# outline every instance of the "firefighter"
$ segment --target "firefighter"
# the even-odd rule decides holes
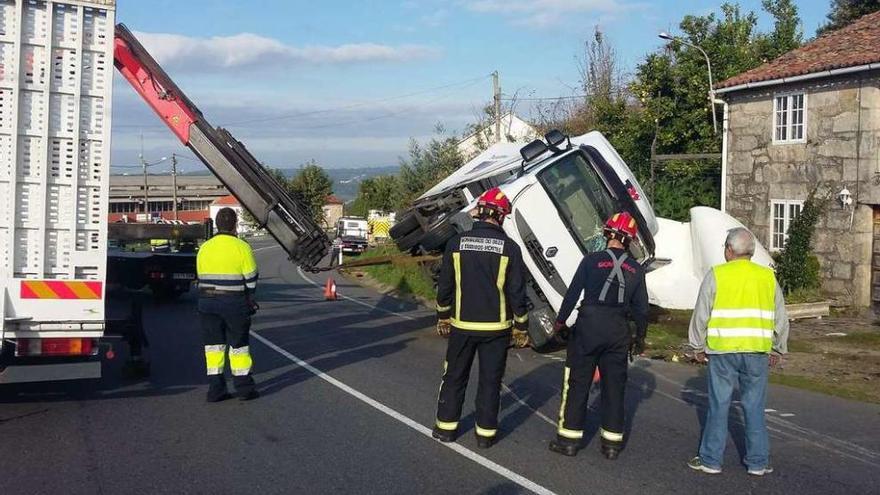
[[[613,215],[605,224],[604,233],[607,240],[607,250],[587,255],[582,261],[568,288],[555,324],[556,330],[562,329],[577,301],[583,293],[576,324],[570,333],[564,372],[562,396],[556,439],[550,442],[550,451],[574,457],[581,446],[588,398],[595,370],[598,364],[601,377],[601,453],[611,461],[618,457],[624,443],[624,390],[627,378],[627,355],[643,353],[647,322],[648,300],[643,267],[628,253],[629,244],[637,233],[637,223],[629,213],[621,212]],[[636,328],[634,337],[630,334],[629,318],[634,320]]]
[[[498,187],[487,191],[479,198],[476,210],[477,220],[470,231],[456,235],[447,244],[439,276],[437,298],[438,334],[449,338],[433,436],[443,442],[451,442],[455,440],[470,371],[475,355],[479,354],[479,378],[476,401],[476,437],[479,448],[489,448],[494,444],[497,436],[501,381],[505,370],[508,348],[512,337],[522,346],[527,345],[528,315],[525,288],[525,271],[519,246],[509,239],[500,226],[511,211],[510,201]]]
[[[253,299],[258,276],[257,266],[250,246],[236,236],[237,214],[230,208],[222,208],[216,215],[217,234],[201,246],[197,256],[197,269],[199,284],[199,297],[198,306],[204,338],[206,363],[209,386],[207,402],[218,402],[229,398],[224,373],[226,357],[228,351],[230,368],[236,393],[241,400],[252,400],[259,396],[251,375],[252,359],[249,350],[249,333],[251,318],[257,307]]]

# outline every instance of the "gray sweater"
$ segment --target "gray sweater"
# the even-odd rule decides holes
[[[731,351],[724,351],[708,350],[707,345],[708,322],[710,318],[717,288],[714,271],[710,270],[703,279],[690,323],[689,330],[689,338],[690,346],[697,351],[712,354],[723,354]],[[777,282],[775,298],[775,326],[772,349],[775,354],[786,354],[789,329],[789,323],[785,307],[783,292]]]

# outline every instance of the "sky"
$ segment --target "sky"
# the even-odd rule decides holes
[[[395,165],[406,154],[410,138],[424,142],[434,136],[439,123],[447,133],[460,133],[492,99],[492,71],[499,71],[503,96],[519,98],[517,112],[529,117],[528,99],[580,94],[577,58],[595,26],[600,28],[617,51],[618,62],[627,74],[646,54],[663,47],[659,31],[675,32],[683,15],[718,12],[721,1],[557,0],[464,0],[312,1],[288,0],[117,0],[117,20],[130,28],[213,125],[227,127],[259,160],[274,167],[291,168],[313,159],[326,168]],[[117,73],[114,83],[112,161],[116,172],[133,171],[143,142],[144,158],[152,162],[175,153],[184,155],[180,165],[184,172],[203,169],[171,134]],[[805,36],[812,37],[828,11],[829,0],[797,0]],[[761,30],[770,28],[770,21],[760,10],[760,0],[741,0],[742,8],[761,13]],[[153,167],[155,173],[166,172],[167,162]]]

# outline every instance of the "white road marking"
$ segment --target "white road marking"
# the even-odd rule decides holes
[[[275,244],[277,245],[266,246],[254,249],[251,250],[254,252],[262,251],[264,250],[276,248],[280,248],[282,246]]]
[[[379,402],[312,366],[306,362],[283,349],[254,331],[251,331],[251,336],[302,368],[339,389],[427,437],[432,439],[432,430],[391,408]],[[509,469],[470,450],[456,443],[440,443],[461,455],[534,493],[544,495],[556,495],[552,491],[514,472]]]
[[[782,417],[792,417],[796,415],[793,413],[780,413],[779,416]]]
[[[417,318],[382,308],[341,294],[337,293],[338,297],[358,304],[369,308],[378,310],[387,313],[392,314],[404,319],[411,320],[415,320]],[[297,267],[297,272],[302,278],[318,288],[322,288],[322,286],[307,276],[305,274],[300,267]]]
[[[826,451],[874,466],[880,467],[880,463],[874,461],[880,457],[879,453],[848,441],[838,439],[800,426],[787,420],[772,416],[766,416],[766,422],[793,430],[793,433],[767,425],[768,430],[781,435],[809,444]],[[651,371],[657,378],[683,389],[684,385],[656,371]],[[692,405],[692,404],[680,398],[664,392],[658,389],[654,390],[660,395],[685,404]],[[807,436],[817,438],[813,440]]]
[[[777,412],[777,410],[769,408],[768,408],[763,411],[766,413],[773,413]]]
[[[769,430],[784,436],[810,444],[823,450],[866,463],[871,465],[880,467],[880,463],[872,461],[878,458],[880,454],[856,444],[828,436],[799,426],[789,421],[770,416],[767,421],[794,430],[802,435],[800,435],[768,426]],[[416,318],[378,307],[349,297],[341,296],[346,299],[361,305],[395,315],[412,321]],[[686,389],[684,385],[654,370],[650,370],[653,374],[662,380]],[[660,395],[681,403],[691,406],[692,404],[680,398],[656,389]],[[302,278],[318,288],[322,286],[305,275],[301,268],[297,266],[297,271]],[[812,440],[803,435],[814,436],[827,443]],[[543,355],[544,357],[555,360],[565,360],[551,355]],[[694,391],[693,395],[707,397],[706,393]],[[848,449],[856,453],[852,454],[841,449]],[[529,405],[523,405],[534,411]],[[834,448],[835,443],[841,448]]]
[[[544,414],[532,407],[522,399],[508,386],[502,382],[502,389],[506,392],[518,403],[534,413],[538,417],[549,424],[555,428],[557,426],[555,422]]]

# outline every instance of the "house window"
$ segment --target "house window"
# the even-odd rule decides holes
[[[803,201],[799,200],[771,200],[772,223],[771,242],[771,251],[778,251],[783,249],[788,238],[788,231],[792,221],[800,214],[803,206]]]
[[[805,142],[805,107],[806,101],[804,93],[795,93],[793,94],[779,95],[774,98],[774,112],[773,139],[774,143],[780,143]]]

